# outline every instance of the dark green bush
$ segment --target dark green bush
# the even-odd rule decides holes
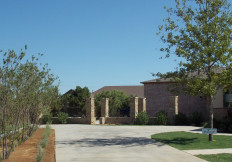
[[[159,111],[156,115],[155,121],[155,125],[166,125],[167,123],[167,112],[163,111]]]
[[[175,125],[188,125],[189,123],[189,121],[186,115],[182,113],[178,113],[178,115],[175,115],[174,122],[175,120]]]
[[[224,117],[223,119],[219,120],[214,120],[214,127],[218,129],[219,131],[227,133],[232,133],[232,117],[228,116]]]
[[[193,112],[190,116],[190,121],[192,125],[198,126],[202,126],[204,121],[204,118],[201,112],[198,112],[197,111]]]
[[[63,112],[59,112],[57,115],[58,119],[58,121],[62,123],[62,124],[66,124],[67,123],[68,115],[68,114]]]
[[[52,115],[50,114],[46,114],[42,116],[42,120],[43,124],[48,124],[46,123],[51,124],[52,122]]]
[[[136,119],[135,124],[140,125],[147,125],[149,120],[149,117],[147,113],[145,112],[141,112],[137,115]]]

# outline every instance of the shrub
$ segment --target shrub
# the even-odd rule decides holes
[[[193,112],[190,116],[191,124],[192,124],[196,126],[202,126],[202,125],[204,121],[204,119],[202,113],[200,112],[194,111],[196,112]]]
[[[147,125],[149,120],[149,117],[147,113],[145,112],[141,112],[137,115],[136,119],[135,124],[142,125]]]
[[[163,111],[159,111],[156,115],[155,122],[156,125],[166,125],[167,123],[167,112]]]
[[[217,125],[214,126],[219,129],[223,132],[230,133],[232,133],[232,117],[228,116],[224,117],[221,121],[216,121],[218,122]]]
[[[52,122],[52,115],[50,114],[45,114],[47,115],[43,115],[42,117],[42,121],[44,124],[48,124],[46,123],[51,124]]]
[[[44,154],[43,149],[39,144],[38,149],[38,151],[36,159],[37,162],[41,162]]]
[[[48,125],[47,125],[43,135],[43,137],[40,143],[40,146],[41,144],[42,148],[45,148],[47,145],[49,140],[49,136],[51,131],[51,127]]]
[[[58,121],[62,123],[62,124],[66,124],[67,123],[68,115],[68,114],[63,112],[59,112],[57,115],[58,119]]]
[[[178,115],[175,115],[174,122],[175,120],[175,125],[188,125],[189,123],[189,121],[186,115],[182,113],[178,113]]]

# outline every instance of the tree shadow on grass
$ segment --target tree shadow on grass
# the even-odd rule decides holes
[[[66,145],[76,145],[82,147],[88,147],[105,146],[117,146],[126,147],[143,146],[150,145],[163,146],[163,144],[159,142],[157,142],[153,140],[148,138],[138,137],[117,137],[115,138],[86,138],[78,140],[60,141],[56,141],[56,146],[57,144]]]
[[[154,140],[167,144],[183,145],[188,145],[192,143],[196,143],[194,142],[198,141],[198,138],[187,138],[177,137],[179,138],[167,139],[155,138]]]

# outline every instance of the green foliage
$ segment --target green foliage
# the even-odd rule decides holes
[[[156,125],[166,125],[167,123],[167,112],[163,111],[159,111],[156,115],[155,122]]]
[[[12,143],[17,140],[20,143],[26,139],[32,133],[33,129],[39,122],[39,118],[41,114],[45,114],[48,112],[50,112],[52,103],[55,97],[55,93],[58,93],[58,85],[53,85],[57,78],[51,72],[47,64],[40,63],[39,61],[43,54],[38,54],[37,56],[31,55],[33,56],[25,58],[27,46],[24,51],[22,48],[18,55],[14,50],[9,50],[5,52],[0,51],[1,58],[0,61],[0,94],[5,94],[0,96],[0,112],[1,116],[0,120],[1,124],[1,133],[5,135],[5,136],[13,132],[12,137]],[[4,146],[2,157],[4,160],[9,154]],[[6,145],[7,138],[5,137],[2,141],[2,145]],[[21,127],[22,128],[22,132],[21,136],[17,133]],[[6,148],[10,150],[13,148]],[[11,147],[15,147],[12,144]]]
[[[51,124],[52,122],[52,116],[49,112],[49,114],[43,115],[42,117],[42,121],[44,124],[48,124],[46,123]]]
[[[42,148],[39,144],[36,158],[36,162],[42,162],[42,161],[44,154],[43,148]]]
[[[175,116],[175,124],[178,125],[188,125],[203,126],[204,124],[204,120],[203,116],[201,112],[196,111],[194,112],[188,116],[186,116],[186,115],[182,113],[177,113],[179,114]]]
[[[195,125],[196,126],[202,126],[203,125],[204,119],[202,114],[203,113],[199,112],[196,111],[192,113],[190,117],[190,120],[191,124]]]
[[[232,110],[228,109],[228,116],[226,116],[220,120],[218,120],[214,119],[214,127],[218,129],[218,131],[228,133],[232,133]]]
[[[62,123],[62,124],[66,124],[67,123],[68,115],[68,114],[63,112],[59,112],[57,115],[58,119],[58,121]]]
[[[156,76],[163,78],[169,78],[177,84],[170,89],[171,91],[180,93],[180,91],[195,96],[205,96],[209,99],[210,111],[210,127],[213,128],[213,104],[214,100],[213,97],[219,88],[224,89],[231,85],[232,75],[232,45],[231,41],[232,31],[232,14],[230,6],[227,0],[195,0],[191,1],[181,0],[176,0],[176,8],[166,9],[168,13],[169,17],[164,20],[165,24],[160,26],[159,25],[160,32],[158,34],[165,45],[166,46],[160,49],[160,50],[165,52],[165,57],[168,58],[172,53],[179,57],[178,62],[178,66],[174,72],[169,72],[165,74],[157,73]]]
[[[47,145],[49,141],[50,131],[51,133],[51,128],[47,123],[45,130],[43,134],[43,136],[41,140],[39,146],[38,144],[38,149],[36,159],[37,162],[42,162],[43,156],[44,156],[44,152],[43,147],[44,149]]]
[[[175,125],[188,125],[189,124],[189,120],[186,115],[182,113],[178,113],[178,115],[175,115],[175,120],[174,118],[175,122]]]
[[[179,66],[176,71],[164,74],[157,73],[157,75],[163,78],[172,78],[172,80],[177,82],[179,86],[185,85],[181,87],[183,91],[192,95],[212,96],[216,94],[217,89],[220,87],[225,88],[231,84],[232,74],[232,46],[231,48],[232,20],[230,6],[226,0],[220,0],[214,1],[204,0],[200,1],[196,0],[192,1],[180,0],[176,0],[176,9],[167,9],[167,11],[171,17],[165,18],[165,25],[159,26],[160,32],[158,33],[161,37],[161,39],[167,46],[160,51],[164,51],[168,58],[172,52],[182,59],[179,62]],[[225,68],[219,68],[221,67],[227,67]]]
[[[45,148],[47,145],[49,140],[49,136],[51,131],[51,129],[49,125],[46,125],[46,129],[45,130],[41,141],[40,142],[40,146],[41,144],[42,148]]]
[[[149,120],[149,117],[147,113],[145,112],[141,112],[137,115],[136,119],[135,124],[140,125],[147,125]]]
[[[50,108],[51,107],[49,110],[49,113],[52,113],[53,116],[59,112],[59,110],[60,112],[63,106],[62,100],[62,96],[59,94],[59,90],[58,87],[55,87],[51,89],[50,92],[52,94],[51,97],[53,97],[49,100],[51,100]]]
[[[81,116],[82,114],[86,114],[86,99],[89,98],[91,93],[87,87],[82,88],[79,86],[77,86],[76,89],[67,94],[64,94],[61,98],[61,102],[64,108],[67,108],[70,115],[77,115]],[[74,109],[74,112],[70,110]]]
[[[109,116],[114,117],[119,116],[119,114],[120,110],[124,110],[128,109],[129,111],[130,103],[130,97],[126,95],[123,91],[111,90],[113,91],[102,91],[102,92],[97,94],[94,96],[95,100],[96,114],[97,117],[100,117],[101,113],[101,100],[105,98],[109,98]]]

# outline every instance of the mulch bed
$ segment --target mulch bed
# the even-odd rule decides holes
[[[3,161],[6,162],[36,162],[36,158],[38,149],[38,144],[39,144],[41,140],[45,129],[43,128],[39,128],[29,139],[22,144],[17,147],[14,152],[11,153],[9,158]],[[45,152],[43,159],[44,162],[54,162],[55,160],[55,132],[52,128],[49,138],[49,142],[46,148],[44,148],[44,154]]]

